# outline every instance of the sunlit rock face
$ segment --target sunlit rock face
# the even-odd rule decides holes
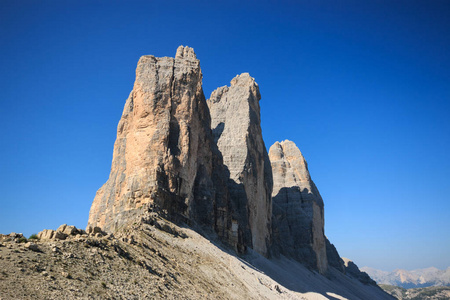
[[[215,141],[223,157],[223,162],[229,172],[228,188],[232,199],[234,229],[238,231],[238,238],[241,244],[247,245],[263,255],[268,255],[271,239],[271,227],[272,205],[271,199],[272,187],[272,175],[271,168],[264,142],[262,137],[259,101],[261,97],[257,83],[248,73],[243,73],[232,80],[230,86],[221,87],[212,92],[211,97],[207,102],[209,107],[212,121],[211,126]]]
[[[127,222],[140,216],[144,210],[150,205],[171,216],[181,216],[188,222],[194,222],[212,227],[223,239],[228,240],[231,228],[231,219],[226,181],[221,157],[213,140],[210,127],[210,116],[202,88],[202,74],[199,61],[192,48],[179,46],[175,58],[165,57],[158,58],[150,55],[141,57],[137,66],[134,87],[126,102],[123,113],[118,125],[112,165],[109,179],[98,191],[91,207],[88,225],[101,227],[105,231],[113,232]]]
[[[328,265],[326,247],[326,239],[324,235],[324,205],[320,194],[310,176],[306,162],[301,152],[293,142],[286,140],[281,143],[277,142],[270,147],[269,153],[273,174],[273,244],[275,251],[294,258],[322,273],[326,273]]]

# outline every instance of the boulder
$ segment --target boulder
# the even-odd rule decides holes
[[[38,245],[32,242],[28,242],[23,246],[26,248],[33,251],[39,251],[39,249]]]
[[[94,227],[90,225],[89,224],[86,228],[85,232],[88,234],[92,234],[94,229]]]
[[[63,224],[61,225],[60,225],[56,231],[57,232],[63,233],[64,235],[68,236],[80,234],[80,232],[76,227],[72,225]],[[59,237],[62,237],[62,235],[59,235]]]
[[[107,233],[103,231],[101,231],[103,230],[99,227],[96,226],[91,228],[91,232],[90,235],[92,235],[96,237],[102,237],[107,235]]]
[[[75,235],[80,234],[79,230],[74,226],[72,225],[68,226],[70,225],[66,226],[62,232],[68,235]]]
[[[38,233],[38,235],[37,235],[40,240],[49,240],[54,238],[55,232],[54,230],[48,229],[44,229],[44,230]]]
[[[61,225],[60,225],[56,231],[59,232],[64,232],[65,228],[66,230],[67,224],[63,224]]]
[[[64,240],[66,239],[68,235],[60,231],[56,231],[54,234],[53,238],[56,239],[60,240]]]

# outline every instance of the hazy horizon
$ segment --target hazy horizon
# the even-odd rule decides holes
[[[450,162],[448,155],[450,142],[450,1],[345,1],[341,2],[249,1],[208,2],[158,1],[108,2],[76,1],[1,1],[0,6],[0,79],[2,143],[0,150],[0,187],[3,192],[0,201],[0,233],[21,232],[27,235],[66,223],[84,228],[95,193],[106,182],[110,171],[117,124],[127,97],[133,86],[137,61],[141,55],[174,56],[178,45],[192,46],[201,62],[205,98],[217,87],[226,85],[238,74],[248,71],[260,86],[262,131],[267,150],[276,141],[288,139],[295,142],[307,160],[310,173],[325,202],[325,233],[343,257],[348,257],[360,267],[366,266],[383,270],[427,268],[433,266],[443,270],[450,266]]]
[[[397,268],[389,270],[380,269],[376,268],[373,268],[369,266],[357,266],[361,269],[365,268],[369,268],[380,271],[387,272],[393,272],[399,270],[404,270],[410,272],[412,271],[423,270],[434,268],[435,268],[441,271],[444,271],[450,268],[450,266],[449,266],[446,268],[439,268],[432,266],[424,268],[408,269],[401,268]]]

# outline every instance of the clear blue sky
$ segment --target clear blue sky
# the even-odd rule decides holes
[[[267,148],[277,140],[290,139],[298,145],[308,161],[311,173],[325,201],[326,234],[337,247],[341,255],[353,259],[360,267],[365,265],[385,270],[400,268],[410,269],[433,266],[443,268],[450,266],[450,14],[450,1],[142,1],[18,1],[2,0],[0,4],[0,125],[1,129],[0,166],[0,233],[22,232],[26,235],[67,223],[84,228],[95,192],[108,178],[117,126],[125,101],[133,85],[137,61],[141,55],[174,56],[178,45],[192,46],[201,60],[206,98],[216,87],[226,85],[237,74],[248,71],[260,85],[263,134]]]

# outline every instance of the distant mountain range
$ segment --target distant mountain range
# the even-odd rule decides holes
[[[419,288],[414,288],[406,289],[401,287],[381,284],[380,287],[385,291],[399,300],[435,300],[450,299],[450,286],[435,286]]]
[[[391,272],[383,271],[368,267],[362,267],[361,271],[368,273],[371,278],[375,280],[379,284],[394,285],[408,289],[411,288],[438,286],[450,286],[450,267],[445,270],[441,270],[434,267],[409,271],[401,269],[398,269]]]

